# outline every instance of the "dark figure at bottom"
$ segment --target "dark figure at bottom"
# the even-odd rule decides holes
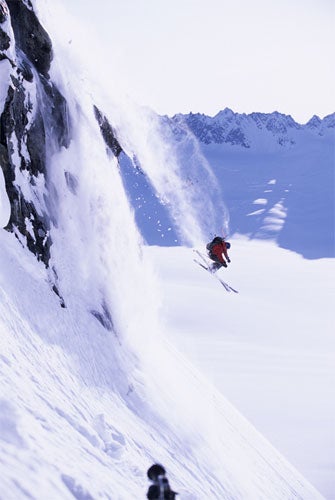
[[[147,494],[147,499],[152,500],[174,500],[177,494],[177,493],[171,490],[168,480],[165,475],[166,473],[165,469],[159,464],[154,464],[148,469],[147,474],[149,479],[152,483],[149,488]]]

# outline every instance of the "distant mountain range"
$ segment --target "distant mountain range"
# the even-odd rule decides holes
[[[198,113],[182,114],[177,114],[171,119],[172,123],[178,127],[186,125],[190,129],[200,142],[207,144],[225,144],[235,146],[241,146],[245,148],[251,148],[264,145],[266,143],[267,147],[272,146],[290,147],[297,143],[304,134],[309,133],[320,136],[334,134],[335,124],[335,113],[329,115],[322,119],[315,115],[304,125],[298,123],[289,115],[285,115],[275,111],[269,114],[263,113],[258,113],[244,114],[234,113],[230,108],[226,108],[213,117]]]

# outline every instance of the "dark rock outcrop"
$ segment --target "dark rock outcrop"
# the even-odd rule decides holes
[[[6,34],[8,33],[4,32],[0,27],[0,50],[3,51],[7,50],[10,46],[10,37]]]
[[[34,11],[30,0],[23,1],[21,0],[6,0],[11,16],[11,21],[16,43],[35,67],[38,72],[47,77],[49,71],[52,58],[52,46],[50,38],[45,30],[40,23]]]
[[[101,111],[94,105],[94,112],[96,119],[98,123],[104,140],[107,146],[112,153],[117,157],[118,157],[123,150],[118,141],[116,137],[115,131]]]
[[[11,39],[12,30],[0,27],[0,64],[8,64],[8,88],[0,119],[0,162],[4,175],[6,188],[11,206],[11,215],[6,229],[13,232],[45,265],[49,266],[51,240],[50,233],[51,222],[43,196],[35,186],[41,185],[42,178],[47,191],[48,179],[48,158],[51,153],[61,147],[67,147],[70,141],[69,124],[66,101],[49,77],[49,71],[52,58],[52,48],[50,38],[38,20],[29,0],[0,0],[0,21],[10,20],[15,39]]]
[[[0,0],[0,24],[4,23],[8,18],[8,14],[9,14],[8,8],[4,0]]]

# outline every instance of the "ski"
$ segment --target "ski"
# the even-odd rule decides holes
[[[203,264],[198,261],[199,260],[193,259],[195,263],[196,263],[204,269],[209,272],[211,272],[209,268]]]
[[[218,276],[217,276],[215,272],[213,273],[211,270],[205,257],[202,253],[197,250],[192,250],[203,260],[204,264],[200,262],[196,259],[193,259],[195,263],[196,263],[204,269],[220,282],[220,284],[224,287],[227,292],[230,292],[239,293],[237,290],[232,287]]]
[[[238,291],[233,288],[225,282],[214,273],[212,273],[210,269],[195,259],[193,259],[195,263],[196,263],[205,270],[210,273],[213,277],[218,280],[223,287],[224,287],[227,292],[231,292],[232,291],[236,293],[238,293]]]
[[[205,263],[208,269],[208,261],[206,257],[199,251],[195,249],[193,249],[193,252],[197,254]]]
[[[240,293],[230,285],[225,282],[220,278],[216,276],[217,278],[220,282],[227,290],[228,287],[229,291],[236,293]]]

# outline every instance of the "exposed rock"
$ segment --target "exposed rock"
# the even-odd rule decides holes
[[[16,43],[39,72],[47,78],[51,62],[53,56],[52,51],[52,45],[49,36],[40,23],[32,7],[30,2],[27,3],[20,0],[7,0],[7,4],[10,12],[12,25],[15,37]]]
[[[227,136],[225,140],[226,143],[229,143],[233,145],[240,145],[246,148],[249,148],[250,146],[247,141],[245,135],[241,129],[239,128],[234,128],[232,129],[231,129]]]
[[[8,13],[8,8],[4,0],[0,0],[0,24],[4,23],[7,20],[9,12]]]
[[[68,111],[68,107],[65,99],[56,86],[51,81],[41,77],[40,79],[43,86],[46,98],[48,102],[48,107],[50,115],[49,120],[49,125],[56,140],[59,147],[68,147],[70,142],[70,121]]]
[[[48,237],[50,227],[46,216],[38,213],[33,203],[25,200],[20,188],[15,182],[17,163],[19,156],[19,169],[28,170],[31,176],[37,175],[37,172],[45,172],[45,139],[43,123],[40,113],[36,113],[35,120],[27,132],[26,128],[29,121],[28,116],[29,108],[25,105],[26,95],[23,84],[18,78],[12,77],[12,84],[9,88],[4,110],[0,118],[0,153],[6,188],[11,204],[11,216],[6,229],[16,233],[16,228],[26,239],[28,248],[41,260],[47,265],[50,257],[49,247],[51,243]],[[28,151],[36,153],[29,156],[23,153],[25,143]]]
[[[69,122],[66,101],[57,88],[51,81],[48,74],[52,56],[51,43],[49,37],[39,22],[29,1],[8,0],[15,40],[16,56],[9,78],[9,84],[4,106],[0,119],[0,162],[4,175],[6,188],[11,206],[11,216],[6,229],[13,232],[48,268],[51,242],[50,231],[50,219],[42,194],[36,191],[37,177],[43,178],[46,188],[48,179],[47,168],[48,153],[61,147],[67,147],[70,141]],[[9,36],[2,36],[0,31],[0,40],[7,46],[10,42]],[[0,14],[5,12],[3,0],[0,0]],[[27,200],[22,191],[31,193]]]
[[[123,150],[118,141],[115,132],[113,128],[110,124],[107,119],[98,108],[94,105],[94,110],[95,116],[99,125],[101,132],[105,142],[108,147],[117,158]]]
[[[4,51],[8,49],[10,46],[10,38],[7,33],[0,28],[0,51]]]

